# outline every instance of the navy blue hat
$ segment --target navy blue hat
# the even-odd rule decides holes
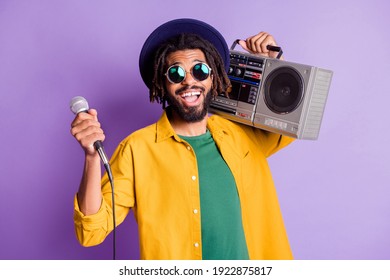
[[[212,26],[204,22],[193,19],[184,18],[170,21],[163,24],[153,31],[146,40],[142,48],[139,59],[139,66],[142,78],[147,87],[150,88],[152,83],[154,58],[156,52],[162,43],[173,37],[177,36],[183,33],[190,33],[195,34],[210,42],[216,49],[224,62],[225,69],[228,70],[229,66],[229,50],[226,42],[222,35]]]

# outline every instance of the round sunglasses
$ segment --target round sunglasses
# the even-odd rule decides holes
[[[174,84],[181,83],[185,78],[187,73],[184,68],[178,65],[173,65],[168,68],[166,73],[165,74],[166,78],[167,76],[168,81]],[[207,79],[210,75],[210,73],[212,69],[205,63],[201,62],[196,64],[192,67],[190,72],[194,79],[198,81],[202,81]]]

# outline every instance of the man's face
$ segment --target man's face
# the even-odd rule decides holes
[[[172,83],[165,77],[166,83],[165,81],[166,88],[168,93],[166,97],[168,102],[176,113],[177,116],[187,122],[197,122],[203,120],[207,114],[209,105],[212,98],[210,90],[212,85],[212,74],[206,79],[202,81],[195,79],[192,75],[191,70],[193,66],[201,62],[206,63],[206,59],[204,53],[198,49],[190,49],[188,50],[177,51],[167,55],[167,62],[168,68],[173,65],[181,66],[185,70],[186,74],[184,80],[179,83]]]

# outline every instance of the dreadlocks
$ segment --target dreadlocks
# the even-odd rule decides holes
[[[218,52],[212,44],[195,34],[182,34],[169,40],[165,43],[157,50],[154,62],[154,67],[152,85],[150,88],[150,101],[152,102],[156,101],[159,103],[164,103],[165,97],[167,91],[165,86],[164,75],[168,67],[166,64],[166,58],[170,53],[181,50],[194,49],[200,49],[205,55],[207,64],[211,67],[213,73],[215,73],[212,84],[212,96],[215,97],[220,93],[227,92],[231,85],[225,70],[223,61]]]

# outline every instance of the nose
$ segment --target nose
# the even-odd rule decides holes
[[[193,76],[191,71],[186,71],[186,73],[185,77],[182,82],[182,84],[190,85],[196,83],[197,81]]]

